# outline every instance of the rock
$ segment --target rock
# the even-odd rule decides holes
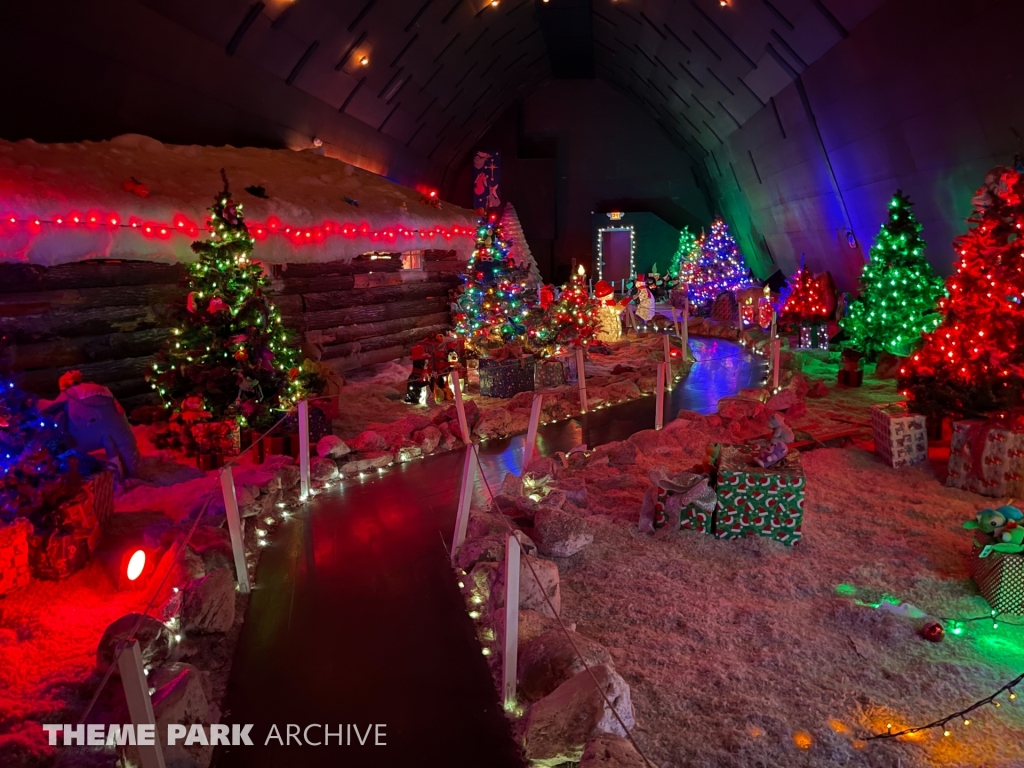
[[[497,407],[485,410],[472,430],[473,434],[485,439],[497,437],[507,434],[511,416],[510,412],[504,408]],[[453,428],[457,428],[459,423],[453,422]]]
[[[740,389],[737,393],[737,396],[741,398],[748,399],[757,400],[761,402],[766,402],[770,396],[770,392],[765,387],[759,387],[755,388]]]
[[[769,397],[766,403],[767,407],[772,410],[781,411],[785,410],[795,405],[798,399],[796,393],[790,389],[784,389],[779,392]]]
[[[376,431],[368,430],[361,433],[350,441],[350,448],[354,451],[362,453],[377,452],[384,450],[386,446],[386,439]]]
[[[310,481],[315,485],[321,485],[337,479],[339,472],[337,463],[331,458],[316,456],[310,458]]]
[[[289,490],[294,488],[299,485],[300,479],[300,472],[299,467],[294,464],[289,464],[281,467],[278,473],[280,480],[280,485],[283,490]]]
[[[404,437],[408,436],[417,431],[420,431],[433,424],[432,419],[424,415],[416,414],[409,414],[401,419],[389,424],[370,425],[375,427],[377,432]]]
[[[419,445],[410,440],[404,440],[397,446],[396,453],[396,457],[398,461],[406,462],[422,456],[423,452]]]
[[[613,445],[607,452],[610,465],[614,467],[630,467],[636,464],[637,448],[632,442],[623,441]]]
[[[525,467],[524,474],[539,477],[550,476],[548,477],[556,478],[561,474],[563,467],[557,460],[551,457],[542,457],[534,460],[529,465]]]
[[[540,509],[534,519],[534,534],[539,551],[545,555],[555,557],[569,557],[579,552],[593,542],[593,536],[588,530],[586,523],[580,518],[568,512],[551,509]]]
[[[151,587],[163,583],[161,590],[161,597],[166,597],[170,595],[174,587],[182,588],[186,584],[193,579],[205,576],[206,568],[203,558],[189,546],[185,546],[183,550],[176,545],[166,550],[162,556],[149,580]],[[180,541],[185,537],[183,533]]]
[[[764,406],[760,401],[734,397],[725,397],[718,401],[718,414],[722,419],[737,420],[742,420],[758,417],[764,410]]]
[[[240,508],[251,506],[258,498],[258,491],[254,494],[250,486],[239,486],[236,482],[236,499]]]
[[[159,666],[172,657],[175,643],[172,633],[162,622],[150,616],[143,616],[137,613],[130,613],[121,617],[109,625],[104,632],[99,642],[96,654],[96,668],[98,673],[105,674],[107,670],[116,660],[117,645],[129,637],[137,621],[142,618],[141,624],[134,636],[139,642],[144,666]],[[114,676],[119,676],[115,665]]]
[[[593,738],[586,744],[581,761],[578,768],[649,768],[649,766],[635,749],[629,740],[621,736],[610,734],[602,734]]]
[[[479,562],[504,562],[505,556],[505,532],[501,532],[474,539],[467,538],[459,550],[456,564],[465,571],[469,571]],[[537,553],[537,545],[524,532],[517,530],[513,532],[519,542],[523,552],[533,555]]]
[[[542,497],[539,503],[540,508],[556,509],[561,509],[568,499],[564,492],[556,490],[550,490],[547,494]]]
[[[492,503],[491,510],[512,518],[524,518],[529,520],[533,519],[540,507],[538,503],[530,498],[522,496],[507,496],[499,495],[494,497]]]
[[[557,616],[561,610],[559,575],[558,567],[551,561],[523,554],[521,558],[520,579],[520,610],[535,610],[543,614],[553,617]],[[533,573],[536,572],[536,580]]]
[[[469,583],[475,596],[480,598],[481,603],[492,602],[491,598],[501,577],[502,565],[491,561],[481,561],[476,564],[468,574]],[[498,600],[503,606],[503,599]]]
[[[829,392],[827,385],[822,381],[815,381],[810,387],[807,393],[807,397],[812,398],[823,398],[828,396]]]
[[[568,634],[557,627],[542,634],[520,648],[518,659],[518,675],[520,691],[530,700],[541,699],[585,669],[612,662],[609,652],[600,644],[574,632]]]
[[[794,373],[786,387],[794,392],[799,400],[807,396],[811,383],[809,378],[806,374],[800,373]]]
[[[641,375],[637,381],[638,388],[643,393],[651,393],[655,391],[656,387],[656,377],[652,375]]]
[[[585,479],[580,478],[562,478],[554,481],[550,484],[550,488],[564,492],[567,500],[568,501],[578,506],[583,507],[587,506],[587,491]]]
[[[807,408],[806,403],[800,401],[785,411],[786,419],[792,419],[799,418],[807,414]]]
[[[187,632],[208,633],[225,633],[233,626],[235,615],[235,581],[233,571],[227,568],[222,568],[212,572],[204,577],[188,583],[183,592],[181,616],[182,626]]]
[[[629,687],[609,665],[599,665],[579,673],[539,701],[531,709],[526,727],[526,757],[536,766],[556,766],[566,762],[579,762],[582,758],[585,744],[596,735],[606,733],[621,735],[625,733],[614,713],[618,713],[627,729],[635,725]],[[614,712],[605,704],[605,697],[611,702]]]
[[[528,409],[532,408],[533,400],[535,396],[535,392],[531,391],[524,391],[513,396],[508,404],[508,409],[513,410],[519,408],[523,408]]]
[[[471,431],[477,422],[481,415],[479,408],[474,400],[464,400],[463,404],[467,422]],[[458,422],[457,406],[453,405],[445,409],[444,416],[449,422]]]
[[[459,439],[452,433],[452,423],[444,420],[437,428],[440,432],[442,436],[441,444],[443,444],[445,450],[451,450]]]
[[[166,743],[167,727],[172,724],[180,724],[188,728],[195,723],[205,727],[220,720],[220,713],[212,710],[206,684],[200,671],[191,665],[183,664],[171,680],[158,688],[152,695],[153,710],[167,768],[198,765],[202,768],[210,765],[214,747],[200,744],[185,745],[182,738],[169,747]]]
[[[229,532],[224,528],[200,525],[193,533],[189,543],[203,562],[205,572],[208,573],[223,567],[233,567],[233,555]]]
[[[519,610],[519,619],[518,646],[521,648],[534,639],[547,632],[556,629],[560,630],[560,625],[557,619],[533,610]],[[575,631],[576,626],[574,622],[567,622],[563,620],[566,630]]]
[[[711,429],[716,429],[722,426],[722,421],[721,417],[716,414],[711,415],[706,417],[705,422],[706,426]]]
[[[470,510],[470,517],[467,528],[467,538],[478,538],[494,534],[503,534],[508,528],[507,524],[503,518],[499,515],[475,510]]]
[[[442,438],[442,433],[436,426],[427,426],[423,430],[417,431],[412,434],[412,439],[419,447],[423,454],[428,454],[433,452],[438,446]]]
[[[637,398],[641,396],[640,388],[632,380],[627,380],[611,384],[608,388],[608,397],[610,401],[617,402],[629,400]]]
[[[802,368],[802,355],[792,352],[780,351],[779,360],[780,370],[800,371]]]
[[[522,496],[524,493],[524,485],[522,477],[509,471],[504,477],[498,492],[501,495],[511,497]]]
[[[316,451],[319,457],[328,457],[336,459],[341,458],[353,450],[340,438],[334,435],[326,435],[319,440],[316,445]]]
[[[385,467],[392,463],[394,459],[393,455],[388,452],[372,452],[360,456],[360,458],[343,464],[339,468],[340,472],[345,475],[350,475],[374,470]]]

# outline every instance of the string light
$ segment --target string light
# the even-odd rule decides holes
[[[734,291],[747,283],[748,271],[743,257],[728,230],[728,226],[723,219],[717,218],[713,221],[709,233],[702,241],[700,254],[696,261],[681,263],[680,280],[688,285],[688,294],[690,302],[695,306],[707,305],[723,292]]]
[[[631,225],[600,227],[597,231],[597,270],[598,280],[604,279],[603,274],[604,263],[603,250],[603,233],[610,232],[622,231],[629,232],[630,238],[630,248],[629,277],[632,278],[636,276],[635,260],[636,238],[635,227]]]

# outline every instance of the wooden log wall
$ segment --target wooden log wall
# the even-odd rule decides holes
[[[155,400],[145,376],[170,330],[173,308],[185,300],[186,271],[181,266],[128,261],[89,261],[49,268],[24,264],[0,264],[0,333],[10,344],[1,363],[19,373],[19,380],[26,389],[51,398],[57,395],[59,375],[70,369],[81,369],[84,379],[107,385],[128,409]],[[343,371],[399,358],[422,337],[449,329],[448,290],[458,284],[459,263],[451,251],[424,251],[422,270],[403,270],[398,253],[389,259],[359,259],[349,263],[291,264],[276,268],[272,282],[285,322],[304,336],[306,353],[315,351],[336,370]]]

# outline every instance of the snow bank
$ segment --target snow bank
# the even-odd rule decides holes
[[[168,145],[140,135],[124,135],[108,141],[67,144],[41,144],[28,140],[15,143],[0,141],[0,260],[52,265],[98,258],[120,258],[167,262],[195,260],[190,246],[198,226],[200,235],[214,194],[223,187],[219,170],[226,169],[234,196],[243,204],[247,222],[265,225],[274,218],[280,221],[280,233],[257,237],[256,258],[273,263],[304,263],[346,260],[371,250],[401,251],[428,248],[452,248],[466,261],[473,248],[476,217],[472,211],[443,203],[440,209],[425,201],[421,193],[364,170],[311,151]],[[133,178],[145,186],[149,197],[143,197],[123,187]],[[266,200],[243,190],[252,186],[265,188]],[[303,229],[303,244],[293,243],[295,229]],[[346,224],[353,231],[341,233]]]

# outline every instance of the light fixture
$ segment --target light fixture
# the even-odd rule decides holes
[[[493,7],[497,7],[499,4],[499,0],[491,0],[490,5]]]
[[[130,557],[127,564],[125,574],[128,581],[133,582],[137,580],[142,574],[146,565],[146,554],[144,550],[138,548]]]
[[[369,59],[367,55],[364,55],[360,57],[359,61],[360,65],[365,66],[369,65]]]

